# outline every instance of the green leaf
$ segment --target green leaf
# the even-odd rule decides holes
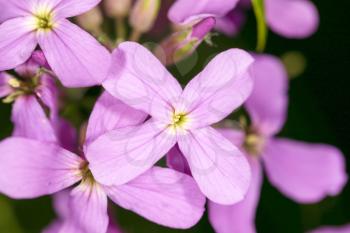
[[[267,35],[268,33],[266,21],[265,14],[264,0],[252,0],[252,3],[254,11],[256,17],[257,25],[257,45],[256,50],[259,52],[263,52],[265,48],[267,39]]]

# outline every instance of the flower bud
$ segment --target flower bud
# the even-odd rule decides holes
[[[191,27],[192,28],[186,29],[181,30],[183,31],[176,32],[162,42],[161,44],[155,51],[156,56],[161,60],[163,60],[165,64],[168,65],[174,64],[184,59],[192,54],[203,41],[211,30],[215,27],[215,19],[211,17],[204,19]],[[166,60],[164,61],[164,56]]]
[[[156,19],[157,18],[160,7],[160,0],[137,0],[132,10],[129,20],[131,25],[134,29],[135,30],[141,33],[144,33],[150,30],[153,26]]]
[[[127,16],[129,12],[131,4],[131,0],[104,0],[104,4],[103,6],[105,11],[107,15],[108,16],[112,18],[119,18]]]
[[[79,25],[86,30],[92,33],[96,34],[100,34],[101,30],[101,26],[103,22],[103,18],[102,13],[99,7],[96,7],[83,14],[76,17],[76,19]]]

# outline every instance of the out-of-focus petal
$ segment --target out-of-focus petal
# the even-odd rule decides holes
[[[310,36],[317,30],[319,23],[319,16],[318,11],[316,7],[311,1],[307,0],[266,0],[265,4],[267,21],[271,29],[275,32],[285,37],[290,38],[304,38]]]
[[[1,192],[13,198],[35,198],[39,196],[52,194],[74,184],[81,178],[79,170],[82,160],[74,154],[54,144],[22,138],[10,138],[0,142],[0,169],[2,174],[0,177],[0,192]]]
[[[221,134],[234,145],[238,147],[240,147],[243,145],[245,138],[245,132],[241,130],[228,128],[221,128],[217,129],[220,134]]]
[[[36,90],[36,94],[41,100],[45,106],[49,108],[50,112],[50,119],[55,120],[53,119],[57,119],[58,115],[58,90],[54,79],[50,76],[46,74],[45,74],[41,76],[40,81],[40,85]]]
[[[187,113],[190,112],[189,117],[191,120],[192,128],[197,128],[213,124],[223,119],[244,102],[252,91],[252,80],[249,74],[248,69],[254,60],[247,52],[237,49],[231,49],[217,55],[206,67],[203,71],[196,76],[186,87],[182,96]]]
[[[101,186],[96,183],[92,183],[88,180],[84,181],[74,189],[71,192],[69,205],[70,207],[70,218],[66,220],[69,224],[70,221],[73,225],[82,230],[82,232],[97,233],[106,232],[107,230],[109,219],[107,211],[107,196],[105,192]]]
[[[247,192],[250,182],[250,167],[243,153],[238,150],[235,146],[214,129],[209,127],[193,130],[187,135],[179,139],[179,148],[183,153],[189,164],[193,176],[202,191],[210,200],[220,204],[227,205],[233,204],[242,200]]]
[[[124,42],[113,52],[111,69],[107,79],[103,84],[103,85],[110,94],[121,100],[130,106],[148,113],[154,117],[159,118],[167,118],[169,113],[172,111],[172,103],[180,97],[182,90],[180,85],[176,79],[172,76],[155,56],[148,50],[144,47],[134,42]]]
[[[231,10],[235,7],[239,0],[214,0],[216,1],[210,0],[177,0],[171,7],[168,13],[168,17],[173,23],[180,24],[185,24],[197,20],[201,18],[213,16],[214,17],[221,17],[227,14]]]
[[[70,151],[75,152],[77,152],[76,151],[78,147],[78,138],[77,131],[71,124],[71,123],[62,118],[59,117],[53,124],[54,128],[55,128],[57,137],[58,137],[58,141],[62,147]]]
[[[52,125],[49,118],[46,114],[43,108],[39,103],[35,96],[20,96],[15,102],[13,106],[11,119],[14,125],[13,136],[30,138],[42,141],[51,142],[57,142],[57,136],[55,130]]]
[[[338,194],[343,188],[347,180],[344,157],[339,150],[332,146],[321,144],[311,144],[285,139],[270,139],[263,154],[263,159],[267,172],[268,177],[271,183],[277,187],[282,193],[294,200],[301,203],[312,203],[317,202],[329,195],[334,196]]]
[[[175,170],[186,174],[191,175],[191,171],[187,161],[180,150],[178,145],[175,145],[167,154],[166,158],[167,166]]]
[[[261,186],[262,182],[262,171],[261,166],[259,161],[254,158],[250,159],[250,163],[252,172],[252,177],[250,186],[247,194],[244,200],[234,205],[228,206],[220,205],[213,202],[209,202],[209,220],[213,227],[217,233],[256,233],[255,224],[255,219],[256,211],[260,195]]]
[[[67,18],[79,15],[84,13],[88,11],[93,8],[101,2],[101,0],[86,0],[82,1],[70,0],[61,0],[55,7],[54,11],[56,15],[57,18]]]
[[[240,30],[246,20],[246,14],[244,10],[240,7],[236,7],[233,11],[229,12],[226,16],[222,17],[216,19],[216,29],[221,32],[229,36],[233,36],[239,33]]]
[[[87,158],[90,163],[90,168],[95,178],[101,183],[107,185],[114,185],[123,184],[133,179],[144,172],[151,167],[175,145],[176,141],[176,137],[166,132],[164,128],[160,128],[156,123],[149,121],[140,126],[134,127],[130,127],[117,130],[111,131],[101,136],[87,147],[86,154]]]
[[[37,41],[31,25],[26,22],[32,20],[28,17],[20,17],[18,18],[10,19],[1,24],[0,25],[0,71],[5,70],[10,70],[23,63],[29,59],[37,44]]]
[[[86,144],[89,144],[103,134],[109,131],[130,126],[134,126],[139,124],[145,121],[147,114],[141,111],[133,109],[119,100],[112,96],[108,92],[104,92],[101,96],[97,101],[91,114],[88,125],[86,137]]]
[[[59,233],[62,227],[62,223],[63,224],[61,220],[55,220],[44,229],[43,230],[41,233]]]
[[[11,77],[11,76],[4,72],[0,72],[0,98],[2,98],[8,95],[12,92],[12,88],[9,86],[8,82]]]
[[[172,170],[164,168],[155,167],[128,183],[120,186],[116,186],[106,187],[109,197],[116,203],[122,207],[135,212],[149,220],[165,226],[185,229],[194,226],[200,219],[204,212],[205,199],[194,180],[189,176]]]
[[[106,77],[109,68],[111,56],[107,49],[97,42],[98,41],[89,34],[67,20],[64,19],[59,21],[53,32],[40,33],[38,37],[39,44],[44,53],[47,60],[50,66],[63,84],[68,87],[80,87],[91,86],[101,84]]]
[[[257,55],[255,61],[251,67],[251,71],[254,78],[254,87],[252,92],[245,105],[249,113],[255,128],[265,135],[272,135],[278,133],[284,125],[286,119],[288,100],[288,76],[282,63],[275,57],[268,55]]]
[[[350,225],[346,225],[344,226],[335,226],[331,227],[331,226],[326,227],[322,227],[318,229],[314,230],[308,233],[349,233],[350,231]]]

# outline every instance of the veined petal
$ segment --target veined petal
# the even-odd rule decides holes
[[[244,102],[248,97],[252,89],[252,80],[249,74],[248,69],[254,60],[247,52],[237,49],[231,49],[217,55],[206,67],[203,71],[196,76],[186,87],[183,93],[182,98],[188,112],[190,112],[189,116],[192,120],[191,124],[193,128],[197,128],[213,124],[223,119]]]
[[[137,125],[143,123],[148,115],[145,113],[132,108],[122,102],[109,94],[108,92],[104,92],[101,96],[97,101],[91,114],[88,125],[86,137],[86,145],[90,144],[93,141],[103,134],[107,133],[109,131],[130,126]]]
[[[117,204],[126,209],[133,211],[149,220],[168,227],[187,229],[196,224],[204,213],[205,198],[200,191],[194,180],[190,176],[165,168],[155,167],[128,183],[120,186],[114,186],[106,187],[109,197]]]
[[[41,141],[52,142],[57,142],[57,136],[54,128],[50,121],[49,116],[46,116],[45,112],[43,108],[39,103],[35,96],[28,95],[19,97],[15,102],[13,106],[11,119],[14,124],[13,136],[34,139]]]
[[[43,32],[38,34],[38,38],[39,44],[44,53],[47,60],[50,66],[64,85],[68,87],[80,87],[91,86],[101,84],[106,77],[110,63],[110,55],[107,49],[97,42],[98,41],[89,34],[67,20],[62,18],[52,32]]]
[[[172,104],[180,97],[182,90],[180,85],[177,81],[166,69],[156,57],[148,50],[144,47],[134,42],[124,42],[113,52],[111,69],[107,79],[103,84],[103,85],[110,94],[121,100],[130,106],[148,113],[156,118],[161,118],[168,117],[168,113],[172,111]]]
[[[117,130],[111,131],[101,136],[87,147],[87,158],[90,164],[90,168],[95,178],[101,183],[107,185],[115,185],[124,184],[138,176],[150,168],[176,144],[176,136],[168,133],[164,127],[160,127],[156,122],[149,121],[140,126],[130,127]]]
[[[67,18],[79,15],[84,13],[88,11],[97,5],[102,1],[100,0],[86,0],[82,1],[70,0],[61,0],[55,7],[54,11],[57,18]]]
[[[182,151],[188,162],[193,176],[202,191],[210,200],[220,204],[226,205],[233,204],[242,200],[247,192],[250,182],[250,167],[244,155],[238,149],[219,133],[214,129],[210,127],[200,129],[192,130],[190,134],[184,136],[178,140],[180,150]]]
[[[109,219],[107,211],[107,196],[105,192],[101,186],[96,183],[92,183],[88,180],[84,181],[74,189],[72,191],[70,197],[70,205],[71,214],[70,218],[66,220],[66,225],[70,222],[79,229],[80,228],[82,232],[97,233],[106,232],[107,230]]]
[[[251,71],[254,78],[254,87],[252,92],[245,104],[253,123],[254,127],[260,131],[263,135],[272,135],[278,133],[284,125],[286,118],[288,103],[288,76],[282,63],[275,57],[268,55],[255,55],[255,61],[251,67]]]
[[[311,144],[285,139],[270,139],[263,154],[263,159],[270,182],[278,188],[282,193],[296,201],[302,203],[314,203],[319,201],[329,195],[333,196],[338,194],[343,188],[347,180],[344,157],[340,151],[334,147],[322,144]]]
[[[217,1],[209,0],[200,0],[202,1],[194,0],[177,0],[171,7],[168,13],[168,18],[174,23],[181,24],[185,24],[200,18],[212,16],[215,17],[221,17],[227,14],[231,10],[235,7],[239,0],[215,0]]]
[[[37,44],[37,41],[35,37],[35,33],[33,32],[33,28],[30,24],[31,18],[29,17],[17,17],[19,18],[10,19],[1,24],[0,25],[0,71],[5,70],[10,70],[23,63],[29,59]]]
[[[257,159],[253,158],[249,160],[252,172],[252,177],[250,186],[247,194],[244,200],[234,205],[228,206],[220,205],[213,202],[209,202],[209,220],[211,224],[217,233],[230,233],[234,232],[241,233],[256,233],[255,224],[255,217],[259,199],[262,181],[262,171],[260,163]]]
[[[8,138],[0,143],[0,169],[2,174],[0,177],[0,192],[1,192],[13,198],[35,198],[44,195],[49,195],[68,187],[72,185],[81,179],[79,170],[82,160],[74,154],[54,144],[22,138]]]
[[[310,36],[317,30],[319,23],[319,15],[316,7],[311,1],[307,0],[266,0],[265,7],[266,5],[266,13],[267,21],[272,30],[277,33],[283,36],[290,38],[304,38]]]
[[[0,18],[0,24],[7,20],[18,17],[21,17],[30,15],[30,10],[33,5],[34,0],[29,0],[25,1],[19,0],[14,0],[8,1],[4,0],[0,0],[0,7],[1,11]]]

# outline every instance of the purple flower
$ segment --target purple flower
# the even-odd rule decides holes
[[[213,1],[205,0],[198,1],[192,0],[177,0],[170,10],[168,15],[171,21],[175,23],[187,23],[195,19],[211,16],[216,17],[218,30],[230,36],[236,34],[240,29],[245,20],[246,9],[250,6],[250,2],[246,0],[217,0]],[[316,6],[309,0],[265,0],[265,10],[267,23],[273,32],[288,38],[304,38],[312,35],[317,30],[319,23],[319,16]]]
[[[162,225],[177,228],[188,228],[197,223],[204,211],[205,199],[191,177],[167,168],[154,167],[131,181],[118,185],[104,185],[95,180],[89,168],[89,163],[84,158],[64,149],[57,144],[16,137],[3,140],[0,144],[0,167],[2,174],[0,181],[0,192],[17,199],[34,198],[55,193],[69,187],[80,181],[79,185],[70,192],[69,203],[70,207],[69,218],[63,225],[74,232],[80,232],[103,233],[107,231],[108,222],[107,205],[107,197],[123,208],[129,209],[150,220]],[[146,115],[123,104],[108,94],[103,94],[93,111],[89,122],[83,154],[93,154],[97,151],[91,151],[88,145],[101,134],[106,133],[109,127],[123,131],[123,127],[139,124],[145,120]],[[103,151],[102,151],[95,157],[104,157]],[[105,147],[111,147],[107,143]],[[62,232],[69,232],[67,229]]]
[[[12,69],[25,62],[31,55],[38,43],[44,53],[49,64],[60,80],[65,86],[74,87],[79,87],[95,85],[100,83],[105,78],[107,70],[109,66],[110,58],[109,52],[87,33],[67,20],[66,18],[81,14],[89,10],[99,3],[101,0],[86,0],[82,1],[66,0],[41,0],[35,1],[31,0],[27,1],[13,0],[9,1],[1,0],[0,5],[2,12],[0,19],[0,70],[5,70]]]
[[[335,227],[322,227],[316,230],[309,232],[312,233],[349,233],[350,231],[350,225],[345,225],[347,226]]]
[[[131,180],[151,167],[159,160],[177,143],[189,163],[194,178],[197,182],[201,190],[209,199],[222,204],[232,204],[243,199],[250,183],[250,171],[249,166],[243,154],[233,145],[212,127],[211,125],[223,119],[242,104],[250,94],[252,87],[252,81],[247,71],[253,61],[252,57],[247,53],[238,49],[231,49],[216,56],[201,73],[196,76],[186,87],[183,91],[179,83],[153,55],[145,48],[136,43],[126,42],[121,44],[114,52],[112,57],[113,63],[109,76],[103,84],[107,91],[130,106],[148,113],[151,117],[145,124],[123,131],[112,131],[100,137],[89,146],[89,152],[87,156],[90,162],[90,167],[96,179],[103,184],[122,184]],[[97,156],[97,152],[105,156]]]
[[[16,67],[15,71],[19,77],[15,77],[5,72],[0,72],[0,97],[6,97],[3,102],[14,102],[13,106],[11,119],[14,125],[13,136],[27,137],[34,139],[55,142],[58,138],[55,129],[55,123],[61,121],[58,116],[57,89],[53,78],[49,75],[41,72],[39,64],[32,57],[25,64]],[[36,52],[34,56],[39,56],[40,53]]]
[[[279,60],[271,56],[263,55],[256,57],[256,61],[252,67],[252,71],[255,75],[255,88],[246,103],[246,108],[251,116],[252,126],[247,132],[227,129],[220,131],[225,137],[236,143],[241,145],[250,161],[252,172],[252,182],[246,199],[236,205],[224,206],[211,202],[209,206],[209,218],[213,226],[218,233],[239,232],[255,232],[255,213],[258,202],[262,179],[262,161],[266,171],[267,176],[272,184],[288,197],[300,203],[313,203],[319,201],[328,195],[337,195],[343,188],[347,180],[344,157],[341,152],[333,146],[300,142],[293,140],[274,137],[281,129],[286,119],[288,79],[285,70]]]

